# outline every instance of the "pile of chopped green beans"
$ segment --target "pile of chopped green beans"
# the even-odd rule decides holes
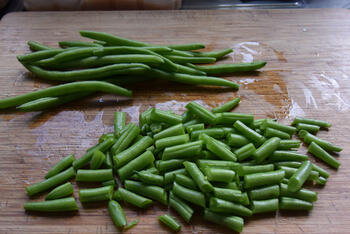
[[[211,75],[221,75],[231,73],[253,71],[264,67],[267,62],[257,61],[251,63],[208,65],[201,66],[193,64],[203,64],[214,63],[232,52],[232,49],[207,52],[201,52],[195,51],[206,47],[198,43],[160,46],[119,37],[108,33],[89,31],[80,31],[81,36],[94,40],[90,42],[82,41],[62,41],[58,43],[61,48],[52,48],[33,41],[27,42],[33,53],[17,56],[18,61],[22,63],[24,67],[36,76],[44,80],[64,82],[68,83],[21,95],[0,100],[0,109],[16,107],[20,111],[40,111],[62,105],[94,94],[98,92],[102,92],[131,97],[132,91],[119,86],[126,85],[149,80],[160,79],[192,85],[199,85],[220,86],[238,90],[240,86],[236,83],[219,77],[215,77]],[[302,124],[301,128],[306,128]]]
[[[292,126],[285,125],[271,119],[254,119],[253,115],[229,111],[239,103],[240,97],[210,110],[194,102],[186,104],[186,110],[181,116],[170,111],[151,108],[140,114],[139,126],[133,123],[126,124],[126,112],[116,112],[114,116],[114,132],[103,134],[99,139],[99,143],[87,150],[83,156],[76,160],[72,154],[58,162],[47,174],[44,181],[26,187],[29,197],[53,189],[43,202],[27,202],[24,206],[25,210],[48,212],[70,211],[78,209],[75,199],[69,196],[73,193],[73,187],[68,180],[75,177],[77,181],[101,183],[98,188],[82,188],[78,191],[80,203],[108,201],[108,209],[114,224],[123,231],[137,224],[138,220],[128,222],[120,204],[127,203],[142,209],[148,209],[155,201],[172,208],[186,223],[190,223],[196,210],[206,220],[239,232],[243,230],[244,218],[259,213],[267,213],[279,210],[299,210],[308,211],[313,208],[313,202],[318,201],[317,192],[304,188],[305,184],[325,185],[330,175],[327,171],[309,160],[309,156],[296,152],[302,141],[290,139],[296,132],[307,145],[310,153],[330,166],[337,169],[341,164],[329,153],[340,152],[342,148],[314,135],[318,130],[331,127],[329,123],[313,119],[297,118],[293,121]],[[166,214],[158,217],[159,221],[174,231],[181,231],[181,226],[174,217]],[[280,138],[281,135],[289,135],[288,139]]]

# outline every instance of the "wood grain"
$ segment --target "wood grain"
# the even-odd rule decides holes
[[[30,76],[16,60],[15,56],[29,51],[25,41],[36,40],[51,46],[62,40],[80,40],[78,30],[84,29],[102,31],[152,43],[165,44],[195,42],[204,42],[209,50],[231,47],[235,50],[224,62],[238,62],[256,60],[266,60],[269,64],[260,72],[228,76],[242,85],[238,93],[219,88],[202,88],[165,82],[158,82],[151,84],[141,84],[131,87],[135,94],[132,100],[108,95],[100,95],[77,102],[70,106],[42,113],[20,113],[13,111],[1,111],[0,119],[0,233],[112,233],[117,231],[108,216],[105,204],[100,204],[95,207],[81,207],[78,213],[55,215],[24,213],[23,203],[29,200],[25,193],[25,187],[42,179],[49,168],[65,155],[73,153],[79,158],[87,148],[95,144],[99,135],[112,130],[113,111],[127,111],[129,121],[138,122],[138,113],[151,106],[182,112],[187,102],[197,100],[210,108],[239,95],[243,99],[236,111],[255,114],[257,118],[266,117],[277,117],[281,122],[290,123],[295,116],[304,116],[331,121],[333,127],[328,131],[322,131],[317,135],[343,146],[344,150],[339,156],[342,165],[338,171],[332,170],[322,163],[317,163],[332,173],[327,186],[311,188],[319,193],[319,199],[310,213],[281,213],[255,216],[245,221],[244,233],[350,233],[350,202],[349,198],[350,184],[349,180],[350,170],[349,150],[350,126],[350,32],[350,15],[347,9],[315,9],[311,10],[207,11],[107,12],[16,13],[5,16],[0,22],[0,98],[11,96],[46,87],[50,85]],[[126,233],[167,233],[166,229],[158,224],[157,216],[167,212],[167,207],[156,205],[144,212],[125,205],[128,220],[139,219],[139,224]],[[182,233],[224,233],[229,231],[208,223],[196,217],[190,225],[183,225]],[[170,210],[171,214],[178,216]]]

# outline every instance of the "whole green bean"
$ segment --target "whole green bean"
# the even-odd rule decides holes
[[[311,142],[311,143],[308,148],[308,152],[309,152],[313,155],[326,163],[332,167],[338,169],[341,164],[339,161],[332,156],[319,145],[315,142]]]
[[[271,186],[270,186],[259,188],[254,189],[249,191],[248,193],[251,200],[265,200],[274,198],[278,198],[280,194],[280,187],[277,185],[273,185]]]
[[[125,127],[126,123],[126,113],[124,112],[115,112],[114,115],[114,135],[117,137],[121,136],[120,135],[120,131]]]
[[[120,180],[123,181],[128,178],[132,175],[134,171],[139,171],[145,168],[151,163],[155,160],[154,155],[149,151],[145,151],[144,153],[134,159],[130,161],[125,165],[121,167],[117,170],[118,175]]]
[[[95,150],[92,157],[90,164],[90,169],[97,169],[101,167],[104,163],[106,159],[106,158],[105,154],[98,150]]]
[[[140,182],[133,181],[129,180],[125,180],[124,184],[125,188],[126,189],[130,191],[138,194],[155,200],[160,202],[165,205],[167,204],[167,195],[166,191],[162,188],[157,186],[150,185],[146,185]]]
[[[256,150],[256,149],[253,143],[250,143],[236,150],[234,150],[234,154],[236,155],[238,161],[242,161],[248,158],[253,155],[253,154]]]
[[[116,227],[121,228],[127,225],[127,222],[125,214],[122,208],[119,203],[113,200],[110,200],[108,204],[108,210],[111,217]]]
[[[110,93],[118,95],[131,96],[132,92],[128,90],[123,88],[106,82],[98,81],[87,81],[83,82],[76,82],[65,84],[59,85],[52,87],[33,92],[12,97],[0,100],[0,109],[3,109],[16,106],[23,104],[27,102],[46,97],[59,96],[75,93],[86,91],[91,91],[98,92],[98,91]]]
[[[71,166],[75,159],[74,155],[72,154],[70,155],[69,155],[60,160],[59,162],[48,171],[45,177],[47,179],[55,175],[56,175],[65,169]]]
[[[265,129],[264,136],[267,138],[277,137],[281,139],[290,139],[291,137],[288,133],[272,128],[268,127]]]
[[[63,198],[54,200],[37,202],[26,202],[24,205],[24,209],[27,211],[31,211],[50,212],[57,212],[70,211],[74,211],[78,210],[78,207],[74,198],[72,197],[68,197],[70,198]]]
[[[258,148],[256,150],[253,154],[253,156],[256,162],[259,163],[263,162],[266,158],[270,156],[276,150],[280,143],[280,138],[276,137],[273,137],[267,140]]]
[[[279,184],[284,177],[285,173],[283,170],[276,170],[278,171],[273,171],[260,173],[250,174],[244,176],[244,185],[246,189],[255,188],[262,186],[265,186]]]
[[[278,210],[279,206],[279,200],[276,198],[272,199],[266,200],[253,200],[252,203],[252,210],[253,214],[259,213],[274,212]]]
[[[238,98],[235,98],[221,105],[216,107],[211,110],[214,113],[218,113],[227,112],[231,110],[236,106],[237,106],[240,101],[240,100],[239,96]]]
[[[170,60],[175,63],[181,64],[192,63],[213,63],[217,60],[215,58],[211,57],[188,57],[172,55],[163,55]]]
[[[94,188],[84,189],[80,189],[78,193],[79,193],[79,198],[80,202],[85,203],[89,202],[104,201],[111,200],[113,195],[113,186],[103,186],[105,187]]]
[[[141,196],[137,194],[127,190],[123,188],[119,188],[116,192],[118,192],[121,198],[121,200],[125,201],[130,204],[140,208],[146,208],[150,206],[153,202],[149,199]]]
[[[45,180],[40,182],[26,187],[27,194],[30,196],[32,196],[39,193],[47,190],[51,188],[61,184],[65,182],[71,178],[75,176],[75,172],[73,168],[74,167],[71,167],[67,169]]]
[[[183,200],[177,197],[170,191],[169,196],[169,206],[175,210],[188,224],[194,212],[192,208],[186,204]]]
[[[308,124],[302,123],[298,123],[297,122],[296,127],[298,131],[303,130],[307,131],[314,134],[318,132],[320,130],[320,126]]]
[[[291,135],[295,134],[297,129],[294,127],[285,125],[278,123],[275,121],[269,119],[265,119],[262,123],[260,127],[263,131],[264,130],[268,128],[272,128],[288,133],[290,135]]]
[[[198,43],[188,43],[190,44],[186,44],[170,45],[165,45],[168,47],[172,49],[184,51],[198,50],[199,49],[205,48],[206,47],[202,44]]]
[[[173,170],[178,169],[183,167],[183,162],[186,160],[178,159],[173,159],[169,160],[165,160],[167,161],[160,160],[157,166],[157,169],[162,173],[164,173]]]
[[[82,169],[78,169],[77,172],[76,181],[87,182],[101,182],[113,179],[113,173],[112,169],[98,169],[94,170]]]
[[[312,169],[312,163],[309,161],[304,161],[302,164],[293,175],[289,180],[288,185],[288,190],[291,192],[297,192],[303,185],[311,173]]]
[[[288,197],[300,199],[309,202],[313,202],[317,201],[317,192],[312,191],[307,189],[302,188],[296,192],[290,192],[288,189],[288,185],[286,184],[281,183],[280,186],[280,195],[283,197]]]
[[[241,217],[235,216],[226,216],[219,214],[213,212],[207,209],[205,209],[203,218],[208,221],[224,226],[237,232],[242,232],[244,223],[244,221]]]
[[[39,51],[44,50],[53,49],[53,48],[46,46],[38,42],[34,41],[28,41],[27,43],[32,51]]]
[[[325,140],[319,138],[311,134],[304,130],[300,130],[302,131],[299,131],[299,137],[301,137],[304,141],[305,143],[310,144],[313,142],[315,143],[324,149],[324,150],[329,151],[341,152],[342,150],[342,148],[331,143]]]
[[[301,141],[299,140],[280,140],[280,143],[277,149],[280,150],[289,150],[293,148],[299,148],[301,143]]]
[[[264,165],[257,165],[251,166],[245,165],[241,165],[238,167],[237,174],[240,176],[244,176],[250,174],[258,173],[269,172],[274,170],[274,165],[272,164],[266,164]]]
[[[95,43],[80,41],[60,41],[59,43],[58,41],[59,46],[63,48],[66,47],[102,47],[102,45]]]
[[[197,185],[193,179],[185,175],[180,174],[176,174],[175,177],[175,182],[182,186],[186,187],[193,190],[197,190],[199,189]]]
[[[49,58],[58,54],[64,51],[63,49],[44,49],[46,50],[42,50],[35,52],[31,53],[17,56],[18,61],[19,61],[22,63],[28,63],[37,61],[43,59]]]
[[[169,227],[169,228],[175,232],[179,232],[181,230],[181,226],[174,218],[169,215],[165,214],[166,215],[158,216],[158,220],[162,223]]]
[[[218,168],[214,168],[208,167],[204,169],[204,173],[206,176],[208,181],[225,182],[227,183],[232,182],[236,174],[234,171],[226,169]]]
[[[173,136],[186,134],[185,133],[184,125],[182,124],[178,124],[173,126],[172,126],[154,135],[153,138],[154,140],[158,140],[162,138],[170,137]]]
[[[69,182],[66,183],[61,185],[52,190],[46,197],[45,200],[53,200],[66,197],[72,194],[74,191],[72,184]]]
[[[206,74],[205,72],[198,70],[194,68],[188,67],[180,64],[176,64],[178,74],[179,73],[181,73],[190,75],[194,75],[205,76]]]
[[[219,144],[219,141],[209,136],[204,133],[201,133],[199,139],[202,140],[203,140],[208,150],[213,153],[217,156],[224,160],[229,161],[237,161],[237,159],[234,153],[233,153],[227,148],[221,146],[221,144]]]
[[[123,166],[135,158],[143,152],[150,146],[153,144],[153,139],[147,135],[130,147],[121,152],[117,154],[113,157],[115,167],[118,168],[122,167]]]
[[[294,198],[286,197],[282,197],[280,198],[279,209],[284,210],[310,210],[313,208],[313,204],[310,202]]]
[[[200,130],[196,130],[191,133],[191,140],[195,140],[198,139],[199,135],[204,133],[209,136],[218,139],[223,138],[225,135],[225,131],[221,128],[205,128],[207,129]]]
[[[182,199],[194,204],[202,207],[205,208],[206,204],[206,202],[204,194],[195,190],[189,189],[180,185],[175,182],[174,182],[172,191],[174,194],[175,195]]]
[[[239,215],[240,216],[246,216],[244,217],[250,216],[252,215],[252,211],[244,206],[240,204],[239,204],[213,197],[211,197],[209,201],[209,210],[214,212]]]
[[[111,148],[111,151],[114,155],[119,153],[128,148],[136,137],[139,135],[140,131],[139,127],[135,124],[134,123],[130,123],[127,125],[132,125],[124,132],[123,132],[115,143]]]
[[[191,102],[186,105],[186,109],[195,115],[201,120],[205,123],[215,125],[217,120],[216,121],[216,116],[208,110],[199,104],[195,102]]]
[[[237,120],[233,125],[238,131],[248,139],[249,139],[258,145],[262,145],[265,141],[266,140],[265,137],[264,137],[247,126],[242,122],[239,120]]]
[[[306,161],[309,159],[307,155],[301,154],[294,151],[282,150],[275,150],[269,158],[269,160],[273,162],[288,161]]]
[[[297,125],[295,124],[301,123],[313,125],[316,125],[323,128],[330,128],[331,126],[331,124],[325,121],[317,120],[306,118],[296,117],[292,123],[292,125]]]
[[[202,66],[198,66],[192,65],[194,66],[192,67],[205,72],[209,75],[214,75],[231,73],[240,72],[253,71],[261,68],[265,66],[267,62],[263,61],[258,61],[249,63],[227,64],[213,65]]]
[[[162,160],[178,159],[182,159],[187,158],[194,157],[200,154],[202,149],[202,141],[198,140],[200,141],[196,141],[179,145],[168,147],[165,148],[162,156]]]
[[[79,158],[73,162],[73,165],[74,169],[78,169],[81,168],[87,164],[91,159],[95,150],[99,150],[102,152],[104,152],[108,150],[114,143],[115,139],[111,138],[108,138],[108,139],[99,144],[92,150],[88,151],[80,158]]]
[[[213,187],[208,180],[209,178],[203,175],[203,174],[196,164],[192,162],[187,161],[183,163],[187,172],[195,182],[198,186],[200,190],[204,193],[208,193],[213,191]],[[231,182],[229,181],[224,181],[227,182]]]
[[[227,133],[227,143],[228,145],[236,148],[244,146],[250,143],[250,141],[244,136],[237,134],[233,133],[229,133],[228,135]]]

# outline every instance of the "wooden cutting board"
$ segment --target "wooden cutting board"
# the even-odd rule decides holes
[[[79,158],[87,148],[95,144],[99,136],[112,130],[113,111],[127,111],[129,121],[137,122],[139,113],[151,106],[181,113],[187,102],[196,100],[210,108],[240,95],[242,101],[236,111],[255,114],[257,118],[274,117],[285,123],[290,123],[295,116],[302,116],[330,121],[334,126],[328,131],[322,131],[317,135],[345,147],[339,158],[342,164],[338,172],[319,162],[320,166],[329,170],[332,174],[325,188],[309,186],[319,193],[319,199],[310,213],[287,212],[255,216],[245,220],[244,233],[350,233],[350,181],[349,139],[350,133],[350,11],[343,9],[314,9],[304,10],[198,11],[118,12],[71,12],[15,13],[5,16],[0,22],[0,97],[4,98],[47,87],[52,84],[31,77],[16,59],[16,55],[28,52],[27,40],[35,40],[55,47],[60,40],[80,40],[78,31],[83,29],[102,31],[133,39],[159,44],[201,42],[207,45],[207,50],[215,50],[232,47],[235,51],[222,62],[249,62],[253,60],[266,60],[269,64],[259,72],[235,75],[227,78],[241,83],[241,88],[237,93],[226,89],[196,87],[165,82],[145,83],[129,87],[134,90],[134,97],[129,99],[108,95],[99,95],[48,112],[24,113],[13,111],[0,111],[0,233],[111,233],[116,232],[104,204],[83,207],[79,204],[79,212],[70,214],[26,214],[23,209],[23,203],[29,200],[25,192],[25,186],[42,180],[47,170],[65,155],[73,153]],[[137,217],[140,223],[127,233],[166,233],[167,229],[158,224],[157,216],[169,212],[167,207],[156,205],[144,211],[124,205],[129,222]],[[183,225],[182,233],[225,233],[229,230],[202,221],[197,215],[189,225],[185,225],[171,209],[169,213],[178,218]],[[304,146],[300,152],[306,152]]]

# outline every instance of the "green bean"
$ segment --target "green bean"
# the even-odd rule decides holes
[[[35,52],[31,53],[17,56],[18,61],[19,61],[22,63],[28,63],[37,61],[43,59],[49,58],[58,54],[64,51],[63,49],[44,49],[46,50],[42,50]]]
[[[151,77],[155,77],[161,79],[163,79],[175,82],[194,85],[204,85],[217,86],[221,86],[231,88],[235,90],[239,90],[239,86],[237,83],[226,80],[221,78],[206,76],[201,76],[185,74],[178,73],[172,72],[168,72],[160,70],[161,69],[152,68],[151,70],[147,71],[146,75]]]
[[[191,140],[195,140],[198,139],[199,135],[204,133],[209,136],[218,139],[223,138],[225,135],[225,131],[223,129],[219,128],[209,128],[201,130],[196,130],[191,133]]]
[[[205,208],[206,204],[206,202],[204,194],[195,190],[189,189],[180,185],[175,182],[174,182],[172,191],[174,195],[175,195],[182,199],[194,204],[202,207]]]
[[[288,133],[290,135],[291,135],[295,134],[297,129],[294,127],[281,124],[277,123],[276,121],[272,121],[272,120],[267,119],[263,121],[260,127],[263,131],[264,130],[267,128],[272,128]]]
[[[288,190],[292,192],[297,192],[303,185],[307,179],[310,175],[312,170],[312,163],[309,161],[304,161],[302,164],[293,175],[289,180],[288,185]]]
[[[120,131],[125,127],[126,123],[126,113],[124,112],[115,112],[114,115],[114,135],[118,137],[119,135],[120,137]]]
[[[167,195],[166,191],[162,188],[157,186],[150,185],[146,185],[140,182],[133,181],[129,180],[125,180],[124,184],[125,188],[126,189],[130,191],[138,194],[155,200],[160,202],[165,205],[167,204]]]
[[[326,184],[327,180],[326,178],[320,176],[318,179],[317,181],[316,179],[317,184],[324,185]]]
[[[170,160],[165,160],[167,161],[160,160],[157,166],[158,170],[162,173],[163,173],[183,167],[183,162],[186,160],[178,159],[174,159]]]
[[[114,137],[114,133],[106,133],[108,134],[103,134],[99,137],[99,141],[98,142],[100,143],[104,141],[108,138],[113,138]]]
[[[234,153],[236,156],[238,161],[242,161],[248,158],[253,155],[253,154],[256,150],[256,149],[253,143],[250,143],[234,151]]]
[[[224,226],[237,232],[242,232],[244,223],[244,221],[241,217],[235,216],[226,216],[209,211],[211,210],[205,209],[203,218],[208,221]]]
[[[233,214],[241,216],[250,216],[252,215],[252,211],[244,206],[240,204],[239,204],[213,197],[211,197],[209,201],[209,210],[215,212],[222,213],[226,213]]]
[[[202,133],[199,138],[201,140],[203,140],[208,150],[213,153],[220,158],[227,161],[237,161],[237,159],[234,153],[231,152],[230,149],[223,147],[222,146],[219,142],[219,141],[203,133]]]
[[[79,41],[61,41],[57,43],[59,44],[59,46],[64,48],[65,47],[102,47],[102,45],[95,43]]]
[[[199,189],[197,185],[192,178],[189,177],[185,175],[180,174],[176,174],[175,177],[175,182],[182,186],[186,187],[193,190],[197,190]]]
[[[172,49],[178,50],[185,51],[195,50],[204,48],[206,47],[202,44],[198,43],[188,43],[190,44],[186,44],[170,45],[165,45],[168,47]]]
[[[299,199],[287,197],[282,197],[280,198],[279,209],[284,210],[310,210],[313,208],[313,204],[310,202],[304,201]]]
[[[208,193],[213,191],[213,187],[208,180],[206,176],[204,176],[202,172],[200,170],[195,163],[187,161],[182,164],[184,165],[187,172],[195,182],[198,186],[200,190],[204,193]],[[226,182],[231,182],[229,181],[228,181]]]
[[[122,208],[119,203],[113,200],[110,200],[108,204],[108,210],[111,217],[116,227],[121,228],[127,225],[127,222],[125,214]]]
[[[259,213],[274,212],[278,210],[279,206],[279,200],[276,198],[272,199],[266,200],[253,200],[252,203],[252,210],[254,214]]]
[[[182,118],[181,116],[157,109],[153,109],[151,112],[150,119],[151,117],[151,121],[162,122],[164,122],[170,125],[175,125],[181,123],[182,123]]]
[[[113,186],[103,186],[105,187],[94,188],[84,189],[80,189],[78,193],[79,193],[79,198],[80,202],[85,203],[91,202],[102,201],[111,200],[113,195]]]
[[[192,208],[186,204],[183,200],[177,197],[171,192],[169,194],[169,206],[175,210],[188,224],[194,212]]]
[[[269,158],[269,160],[273,162],[288,161],[306,161],[309,159],[307,155],[301,154],[294,151],[282,150],[277,150],[273,152],[273,153]]]
[[[117,187],[118,185],[114,179],[110,179],[112,180],[109,180],[102,182],[102,186],[110,186]]]
[[[322,177],[323,177],[327,179],[330,175],[328,171],[322,168],[315,164],[313,164],[313,170],[318,172],[321,178]]]
[[[242,193],[240,190],[230,189],[224,188],[220,188],[214,187],[214,188],[213,192],[215,197],[228,201],[241,203],[243,202],[243,198]]]
[[[300,140],[280,140],[280,143],[277,149],[280,150],[289,150],[293,148],[299,148],[300,146],[300,142],[301,144]]]
[[[112,169],[100,169],[92,170],[82,169],[78,169],[77,172],[76,181],[87,182],[101,182],[113,179],[113,173]]]
[[[217,60],[215,58],[211,57],[188,57],[172,55],[163,55],[170,60],[175,63],[181,64],[192,63],[213,63]]]
[[[114,94],[118,95],[131,96],[132,92],[128,90],[123,88],[106,82],[96,81],[86,81],[84,82],[76,82],[65,84],[59,85],[52,87],[33,92],[12,97],[0,100],[0,109],[2,109],[17,106],[25,103],[31,101],[44,97],[59,96],[85,91],[92,91],[96,92],[100,91]]]
[[[309,152],[313,155],[319,159],[323,161],[332,167],[338,169],[341,164],[339,161],[332,156],[319,145],[315,142],[311,142],[311,143],[308,148],[308,152]]]
[[[280,194],[280,189],[278,185],[271,185],[273,186],[269,186],[255,189],[249,191],[248,193],[251,200],[265,200],[274,198],[278,198]]]
[[[239,166],[239,164],[231,161],[217,160],[209,160],[199,159],[201,160],[197,160],[196,162],[200,169],[204,168],[203,169],[207,167],[214,167],[227,169],[236,170]]]
[[[136,219],[132,221],[128,223],[127,224],[127,225],[123,227],[123,231],[125,231],[132,228],[133,227],[138,224],[139,220],[137,219]]]
[[[166,215],[158,216],[158,220],[162,223],[169,227],[169,228],[175,232],[179,232],[181,230],[181,226],[174,218],[169,215],[165,214]]]
[[[267,127],[265,130],[264,136],[267,138],[277,137],[281,139],[289,139],[292,137],[287,133],[273,128]]]
[[[111,151],[114,155],[119,153],[128,148],[136,137],[139,135],[140,131],[139,127],[135,124],[133,123],[129,123],[130,127],[127,128],[120,136],[116,142],[111,148]]]
[[[236,182],[234,181],[227,183],[213,182],[213,184],[212,182],[213,186],[220,188],[230,189],[235,190],[240,190],[240,189]],[[224,200],[226,200],[225,198]]]
[[[214,75],[231,73],[240,72],[253,71],[261,68],[265,66],[267,62],[261,61],[257,61],[255,62],[248,63],[228,64],[213,65],[201,66],[197,66],[193,65],[193,68],[200,70],[207,73],[209,75]]]
[[[320,130],[320,126],[308,124],[302,123],[298,123],[297,122],[296,127],[298,131],[303,130],[307,131],[314,134],[318,132]]]
[[[63,198],[54,200],[38,202],[26,202],[24,205],[24,209],[27,211],[31,211],[50,212],[55,212],[70,211],[74,211],[78,210],[78,207],[74,198],[70,197],[68,198]]]
[[[165,148],[162,156],[162,160],[178,159],[182,159],[187,158],[198,156],[201,152],[202,146],[202,141],[196,141],[192,142],[179,145],[168,147]]]
[[[27,43],[31,50],[33,51],[37,51],[46,50],[53,49],[53,48],[46,46],[38,42],[34,41],[28,41]]]
[[[106,159],[106,158],[105,154],[98,150],[95,150],[92,157],[90,164],[90,169],[97,169],[101,167],[104,163]]]
[[[278,162],[274,164],[277,166],[283,166],[295,168],[299,168],[301,166],[302,162],[284,161],[286,162]],[[330,176],[329,172],[328,172],[324,169],[320,167],[315,164],[312,164],[313,167],[312,170],[318,172],[320,176],[325,177],[323,178],[328,178]]]
[[[125,165],[117,170],[118,175],[121,181],[123,181],[128,178],[132,175],[134,171],[139,171],[145,168],[146,167],[155,160],[154,155],[149,151],[147,151],[142,154],[134,159],[130,161]]]
[[[69,155],[60,160],[59,162],[48,171],[45,177],[47,179],[51,177],[56,175],[65,169],[71,166],[75,159],[74,155],[72,154],[70,155]]]
[[[205,123],[215,125],[217,120],[215,115],[202,106],[195,102],[191,102],[186,105],[186,109],[195,115],[201,120]]]
[[[294,174],[295,174],[298,169],[294,168],[292,168],[284,166],[278,166],[277,168],[282,170],[285,171],[285,178],[286,178],[290,179],[293,175]],[[312,181],[317,181],[319,177],[319,173],[316,171],[311,171],[310,175],[307,178],[307,180]]]
[[[190,134],[191,133],[198,130],[204,130],[204,123],[199,123],[201,124],[196,124],[187,126],[186,128],[186,132]]]
[[[197,119],[193,119],[191,120],[190,120],[186,122],[182,125],[184,125],[184,127],[186,127],[196,124],[201,124],[201,122]]]
[[[295,124],[301,123],[313,125],[316,125],[323,128],[330,128],[331,126],[331,124],[325,121],[310,119],[306,118],[296,117],[292,123],[292,125],[297,125]]]
[[[229,127],[223,126],[222,128],[220,125],[220,129],[221,128],[224,130],[225,134],[225,135],[233,133],[237,133],[235,129],[233,127]],[[217,127],[219,127],[218,125]]]
[[[240,121],[238,119],[233,125],[240,133],[248,139],[252,141],[258,145],[262,145],[266,139],[261,135],[250,128]]]
[[[200,159],[201,158],[202,159],[215,160],[219,159],[218,157],[211,152],[206,150],[202,150],[201,155]]]
[[[46,197],[45,200],[53,200],[66,197],[72,194],[74,190],[72,184],[69,182],[66,183],[61,185],[52,190]]]
[[[250,142],[247,138],[243,136],[238,134],[230,133],[231,134],[227,134],[227,143],[228,145],[236,148],[244,146],[250,143]]]
[[[244,176],[250,174],[258,173],[269,172],[274,170],[274,165],[272,164],[266,164],[264,165],[257,165],[251,166],[245,165],[241,165],[238,167],[237,174],[240,176]]]
[[[230,183],[229,182],[233,181],[233,180],[235,176],[235,172],[231,170],[219,168],[214,168],[208,167],[204,169],[204,173],[209,181],[224,182]]]
[[[161,186],[164,185],[164,177],[159,175],[156,175],[148,172],[136,172],[138,176],[138,177],[141,181],[142,182],[146,184],[153,185]]]
[[[164,175],[164,184],[167,185],[173,183],[175,180],[175,176],[180,174],[184,175],[188,175],[186,170],[185,168],[181,168],[181,169],[174,170],[169,172],[166,172]]]
[[[194,75],[205,76],[206,74],[205,72],[189,67],[179,64],[176,64],[178,74],[179,73],[181,73],[190,75]]]
[[[108,139],[98,145],[94,149],[87,152],[80,158],[79,158],[73,162],[73,167],[76,169],[82,168],[84,166],[90,161],[92,157],[95,150],[101,150],[99,151],[104,152],[106,151],[113,145],[115,140],[112,138],[108,138]]]
[[[137,194],[127,190],[123,188],[119,188],[116,192],[118,192],[121,198],[121,200],[125,201],[130,204],[140,208],[146,208],[150,206],[153,202],[149,199],[141,196]]]
[[[150,146],[153,144],[153,140],[151,137],[147,136],[143,137],[143,138],[127,149],[117,154],[113,157],[114,162],[114,166],[115,164],[116,168],[119,168],[123,166],[135,158],[143,152]]]
[[[289,185],[281,183],[283,184],[280,184],[280,195],[283,197],[288,197],[300,199],[309,202],[313,202],[317,201],[317,192],[312,191],[307,189],[302,188],[296,192],[291,192],[288,190],[288,186]]]
[[[284,177],[285,176],[285,172],[282,170],[276,170],[278,171],[273,171],[260,173],[250,174],[244,176],[244,185],[246,189],[256,188],[256,187],[272,185],[279,184]]]
[[[238,98],[233,99],[221,105],[216,107],[211,110],[214,113],[218,113],[227,112],[231,110],[236,106],[237,106],[240,101],[240,100],[239,96]]]
[[[342,148],[331,143],[325,140],[319,138],[311,134],[304,130],[300,130],[302,131],[299,131],[299,137],[303,138],[304,142],[308,144],[310,144],[313,142],[315,143],[327,151],[333,151],[338,152],[342,151]]]
[[[35,75],[40,78],[50,80],[63,81],[67,82],[72,81],[81,81],[86,80],[99,79],[107,77],[116,75],[129,74],[127,68],[138,68],[149,69],[150,67],[144,64],[140,63],[121,63],[119,64],[108,65],[102,67],[85,69],[81,70],[69,71],[53,71],[45,70],[37,66],[31,65],[26,64],[25,67]]]
[[[158,139],[174,136],[186,134],[185,133],[184,125],[182,124],[178,124],[173,126],[172,126],[154,135],[153,138],[155,140],[160,140]]]
[[[246,114],[235,112],[226,112],[218,114],[217,115],[218,117],[219,115],[217,123],[231,126],[238,120],[247,125],[248,125],[252,124],[254,120],[254,116],[250,114]]]
[[[280,138],[276,137],[273,137],[267,140],[258,148],[256,150],[253,154],[253,156],[255,160],[257,163],[261,163],[262,162],[276,150],[280,143]]]
[[[45,180],[40,182],[26,187],[27,194],[30,196],[32,196],[39,193],[47,190],[51,188],[61,184],[65,182],[71,178],[75,176],[75,172],[73,168],[71,167],[67,169]]]

